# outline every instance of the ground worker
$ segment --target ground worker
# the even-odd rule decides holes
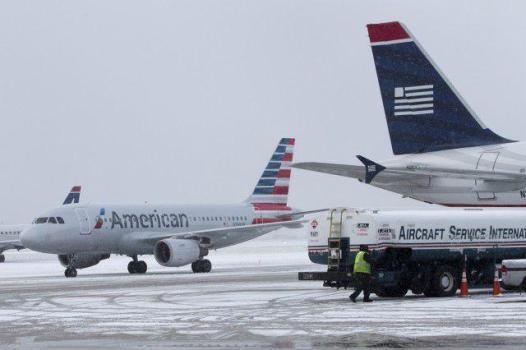
[[[354,265],[354,272],[353,274],[357,283],[355,290],[349,297],[352,302],[356,302],[356,299],[363,290],[364,296],[363,302],[373,302],[370,298],[371,269],[372,259],[369,253],[368,245],[360,245],[359,251],[356,255]]]

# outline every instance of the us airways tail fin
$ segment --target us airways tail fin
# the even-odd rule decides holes
[[[282,138],[262,174],[252,193],[246,201],[258,207],[271,206],[275,207],[280,206],[286,207],[288,198],[291,170],[290,165],[293,159],[293,155],[295,140],[294,138]]]
[[[513,142],[498,135],[484,125],[470,108],[404,25],[399,22],[384,23],[367,25],[374,60],[393,150],[393,154],[421,153],[440,150]]]
[[[63,203],[63,205],[66,205],[74,203],[74,204],[79,203],[81,190],[81,186],[74,186],[70,191],[65,199]]]

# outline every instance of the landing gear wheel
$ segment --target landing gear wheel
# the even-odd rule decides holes
[[[5,261],[5,256],[2,254],[0,254],[0,263],[6,262]]]
[[[77,271],[76,269],[72,267],[67,267],[65,271],[65,277],[68,278],[73,278],[77,276]]]
[[[457,270],[452,267],[448,265],[444,265],[438,267],[431,278],[431,286],[430,290],[424,291],[425,296],[437,296],[439,297],[454,296],[459,287],[460,281],[460,276]]]
[[[132,262],[129,262],[127,269],[128,267],[128,272],[131,274],[135,274],[137,272],[136,269],[136,263],[134,261],[130,261]]]
[[[206,259],[205,259],[203,260],[202,261],[202,268],[204,273],[209,273],[211,271],[212,265],[210,261]]]
[[[141,273],[140,274],[146,273],[147,269],[147,264],[143,261],[130,261],[128,265],[128,272],[131,274]]]
[[[147,269],[147,265],[146,262],[142,261],[138,261],[136,264],[136,269],[137,273],[143,274],[146,273]]]
[[[204,260],[200,260],[193,262],[191,266],[194,273],[207,273],[211,271],[212,265],[210,261],[206,259],[202,259]]]

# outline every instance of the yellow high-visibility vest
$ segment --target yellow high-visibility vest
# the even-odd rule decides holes
[[[354,265],[354,272],[357,273],[362,273],[371,274],[371,266],[364,258],[365,252],[363,251],[359,251],[356,255]]]

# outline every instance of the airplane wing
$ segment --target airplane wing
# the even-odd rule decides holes
[[[323,212],[330,210],[329,208],[322,208],[324,209],[319,209],[304,211],[299,211],[281,215],[277,216],[279,218],[283,218],[298,217],[300,218],[306,215]]]
[[[166,232],[136,232],[128,236],[130,239],[153,244],[160,240],[169,238],[186,239],[204,238],[210,241],[211,249],[218,246],[222,247],[230,244],[222,245],[221,241],[231,240],[239,243],[267,233],[273,230],[284,227],[289,228],[299,228],[308,220],[293,220],[291,221],[283,221],[270,223],[256,224],[240,226],[232,226],[212,229],[191,231],[171,234]]]

